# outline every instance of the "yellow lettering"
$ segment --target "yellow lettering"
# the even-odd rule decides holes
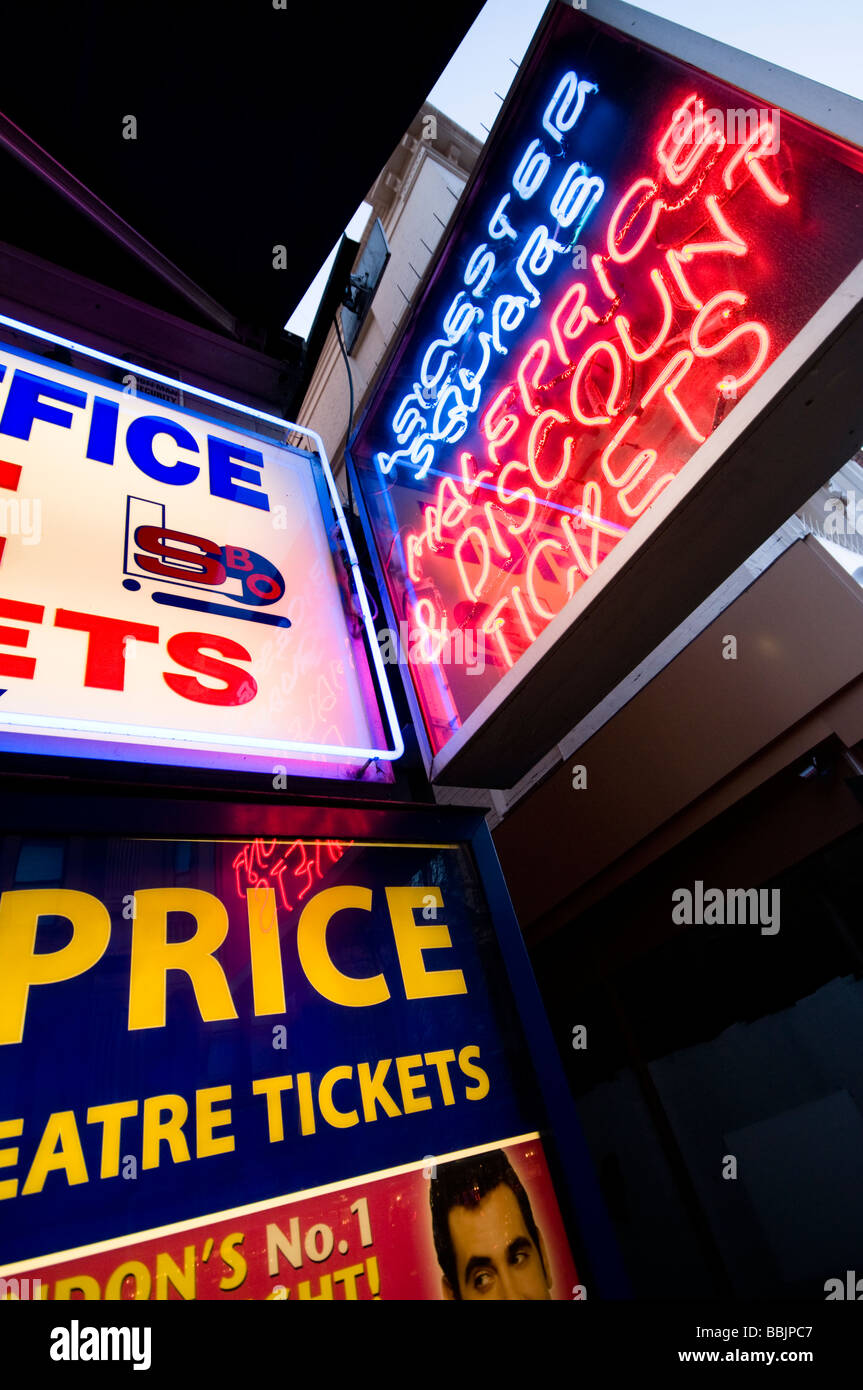
[[[168,970],[182,970],[191,980],[202,1019],[207,1022],[237,1017],[225,975],[213,954],[225,939],[229,926],[226,908],[212,893],[193,888],[162,888],[136,891],[130,969],[129,1030],[164,1027],[166,1015],[166,978]],[[168,914],[180,911],[190,914],[196,920],[197,930],[189,940],[177,943],[167,942]]]
[[[480,1050],[478,1046],[468,1046],[461,1049],[458,1056],[458,1064],[464,1075],[475,1080],[477,1084],[472,1088],[465,1088],[465,1095],[467,1099],[477,1101],[483,1099],[489,1092],[490,1087],[488,1075],[482,1068],[473,1064],[472,1058],[479,1058]]]
[[[148,1300],[152,1284],[151,1276],[146,1266],[138,1261],[128,1261],[114,1270],[107,1282],[105,1289],[105,1301],[119,1301],[122,1297],[122,1288],[125,1280],[131,1277],[134,1281],[134,1292],[132,1297],[137,1300]]]
[[[168,1252],[158,1252],[156,1259],[156,1301],[167,1301],[169,1285],[186,1301],[196,1300],[196,1268],[195,1245],[184,1246],[184,1268],[181,1270]]]
[[[81,1273],[64,1279],[58,1280],[54,1287],[54,1301],[62,1301],[71,1300],[73,1291],[82,1294],[85,1301],[97,1301],[101,1299],[101,1292],[99,1282],[94,1278]]]
[[[190,1156],[188,1145],[182,1131],[182,1127],[188,1116],[188,1105],[182,1097],[168,1094],[144,1099],[142,1149],[142,1169],[158,1168],[160,1160],[160,1146],[163,1141],[169,1144],[172,1162],[176,1163],[189,1160]],[[167,1119],[162,1119],[162,1111],[167,1111]]]
[[[462,970],[457,969],[430,971],[426,969],[423,959],[424,950],[452,948],[448,927],[442,923],[416,923],[413,911],[424,906],[427,898],[432,895],[438,907],[443,907],[442,895],[437,887],[407,887],[385,888],[407,1000],[468,993]]]
[[[246,889],[254,1006],[255,1016],[284,1013],[286,1008],[277,908],[274,890],[259,884]]]
[[[332,1097],[332,1093],[335,1083],[340,1080],[347,1080],[352,1077],[353,1069],[350,1065],[331,1068],[323,1077],[320,1083],[318,1094],[318,1103],[321,1114],[328,1124],[337,1128],[349,1128],[359,1123],[358,1111],[342,1112],[336,1109]]]
[[[196,1154],[197,1158],[235,1151],[235,1139],[233,1135],[227,1135],[216,1138],[213,1134],[213,1129],[223,1127],[231,1123],[231,1112],[229,1108],[217,1111],[213,1111],[213,1105],[217,1100],[231,1100],[231,1085],[219,1086],[196,1091]]]
[[[297,930],[297,945],[300,962],[308,981],[318,993],[331,1002],[345,1006],[364,1007],[380,1003],[391,997],[383,974],[360,979],[344,975],[333,963],[327,949],[326,934],[332,918],[338,912],[349,909],[371,911],[372,891],[361,887],[340,886],[323,890],[308,902],[301,915]]]
[[[418,1055],[396,1058],[396,1065],[401,1091],[404,1113],[413,1113],[433,1108],[431,1098],[427,1095],[421,1098],[416,1098],[414,1093],[426,1085],[424,1073],[417,1076],[411,1075],[411,1068],[422,1065],[422,1057]]]
[[[42,1192],[48,1172],[64,1170],[70,1186],[88,1182],[88,1176],[74,1112],[70,1110],[50,1115],[22,1190],[22,1195]]]
[[[23,1133],[24,1119],[13,1120],[0,1121],[0,1139],[20,1137]],[[0,1167],[16,1167],[20,1150],[16,1147],[12,1148],[0,1149]],[[19,1182],[16,1178],[0,1181],[0,1200],[16,1197]]]
[[[293,1087],[293,1077],[288,1075],[260,1079],[253,1082],[253,1094],[265,1094],[267,1102],[269,1142],[280,1142],[284,1140],[284,1129],[281,1093]]]
[[[71,888],[8,890],[0,900],[0,1044],[18,1043],[22,1041],[29,990],[32,985],[57,983],[80,975],[96,964],[107,948],[111,930],[110,916],[102,903],[92,895]],[[35,948],[39,918],[43,916],[58,916],[72,922],[72,939],[58,951],[36,953]]]
[[[138,1101],[110,1103],[89,1107],[85,1121],[89,1124],[101,1123],[103,1127],[100,1178],[109,1178],[117,1175],[119,1171],[121,1120],[138,1114]]]

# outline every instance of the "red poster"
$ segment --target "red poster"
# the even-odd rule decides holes
[[[417,1164],[296,1198],[250,1208],[97,1248],[90,1253],[31,1267],[4,1280],[6,1296],[57,1300],[436,1300],[444,1298],[506,1300],[568,1300],[584,1296],[569,1248],[541,1142],[535,1137],[442,1158],[428,1156]]]

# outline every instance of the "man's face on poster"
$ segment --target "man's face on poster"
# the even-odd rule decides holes
[[[545,1300],[550,1299],[547,1255],[540,1235],[538,1248],[528,1233],[516,1196],[505,1182],[485,1194],[478,1204],[468,1208],[458,1205],[451,1208],[448,1218],[459,1284],[459,1293],[462,1300]],[[448,1281],[443,1279],[443,1297],[451,1299],[456,1296]]]

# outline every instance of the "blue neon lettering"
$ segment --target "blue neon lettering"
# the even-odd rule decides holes
[[[543,225],[536,228],[525,245],[516,263],[516,272],[521,282],[531,295],[531,307],[537,307],[541,300],[541,296],[528,277],[526,270],[536,277],[545,274],[553,262],[555,254],[566,249],[555,240],[550,238],[547,227]]]
[[[420,369],[420,381],[422,386],[430,390],[435,390],[448,371],[450,360],[456,356],[449,343],[449,339],[435,339],[428,348],[422,362]],[[440,349],[444,349],[442,360],[435,375],[431,375],[429,365],[430,359],[435,351]]]
[[[535,138],[528,146],[517,168],[512,182],[515,190],[523,200],[529,199],[540,187],[550,167],[550,157],[543,149],[539,138]]]
[[[68,429],[72,426],[73,416],[70,411],[59,409],[42,401],[42,396],[69,406],[81,408],[86,407],[87,397],[85,393],[72,388],[18,369],[13,376],[0,425],[0,432],[16,439],[29,440],[33,423],[38,420]]]
[[[528,300],[523,296],[516,296],[505,294],[498,297],[492,312],[492,341],[496,350],[503,355],[507,355],[508,349],[500,342],[500,331],[511,332],[518,328],[523,320],[526,311]]]
[[[481,297],[494,269],[496,261],[494,253],[488,250],[486,243],[482,243],[473,253],[464,274],[464,283],[472,288],[473,297]]]
[[[426,416],[417,407],[416,399],[412,391],[401,402],[392,420],[392,427],[399,443],[404,444],[417,429],[422,430],[426,424]]]
[[[528,309],[536,309],[542,301],[537,280],[554,267],[556,254],[570,250],[605,192],[605,183],[581,162],[572,162],[557,179],[549,210],[555,226],[535,225],[524,241],[509,216],[513,195],[525,203],[537,193],[549,174],[552,158],[539,135],[528,141],[515,166],[510,189],[501,196],[489,220],[485,236],[491,241],[516,243],[511,255],[501,255],[483,239],[470,253],[463,272],[463,289],[458,289],[443,315],[439,336],[418,347],[414,362],[420,363],[413,389],[398,403],[390,425],[401,448],[377,452],[374,457],[381,474],[391,474],[398,464],[413,465],[415,482],[423,479],[431,467],[441,444],[452,445],[462,438],[483,403],[484,379],[495,354],[508,355],[505,338],[522,327]],[[542,115],[542,127],[555,141],[554,157],[564,158],[564,137],[578,121],[588,95],[599,91],[598,86],[570,71],[559,80]],[[489,310],[480,308],[475,300],[491,301],[495,283],[505,283],[513,275],[525,293],[499,292]],[[555,239],[566,230],[565,245]],[[478,333],[475,327],[484,321],[488,326]]]
[[[508,237],[515,241],[518,235],[506,215],[504,209],[511,199],[511,193],[507,192],[499,202],[488,225],[488,233],[492,238],[497,240]]]
[[[450,344],[454,344],[460,340],[469,329],[477,318],[482,316],[482,311],[475,305],[468,302],[460,304],[466,293],[462,290],[457,293],[445,315],[442,327]]]
[[[587,95],[598,91],[597,84],[584,80],[579,82],[575,71],[569,71],[561,80],[545,112],[542,123],[545,130],[560,144],[563,135],[569,131],[579,118]]]
[[[91,423],[86,452],[87,459],[109,465],[114,463],[118,423],[119,403],[108,399],[95,397],[93,402]]]
[[[468,409],[458,386],[450,382],[442,391],[432,421],[432,438],[455,444],[464,434],[468,426]],[[444,418],[443,414],[445,406],[449,406],[445,423],[441,424]]]
[[[208,435],[208,446],[210,489],[212,495],[259,509],[269,511],[269,501],[266,493],[250,490],[262,486],[260,471],[264,466],[263,455],[257,450],[239,445]],[[238,483],[249,483],[251,487],[238,486]],[[251,465],[243,468],[242,463]]]
[[[200,470],[197,466],[179,459],[172,464],[161,463],[154,455],[153,446],[155,438],[164,434],[181,447],[197,453],[198,445],[191,433],[178,423],[164,417],[146,416],[133,420],[127,428],[126,444],[131,461],[145,474],[157,481],[180,486],[190,484],[198,475]]]

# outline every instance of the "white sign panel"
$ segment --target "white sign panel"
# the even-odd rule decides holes
[[[0,347],[0,747],[132,758],[128,745],[137,745],[144,760],[266,770],[333,772],[400,752],[396,728],[385,737],[361,636],[368,605],[351,585],[360,582],[343,516],[323,513],[335,492],[325,459],[321,467],[306,453],[249,432]],[[392,707],[372,640],[387,713]]]

